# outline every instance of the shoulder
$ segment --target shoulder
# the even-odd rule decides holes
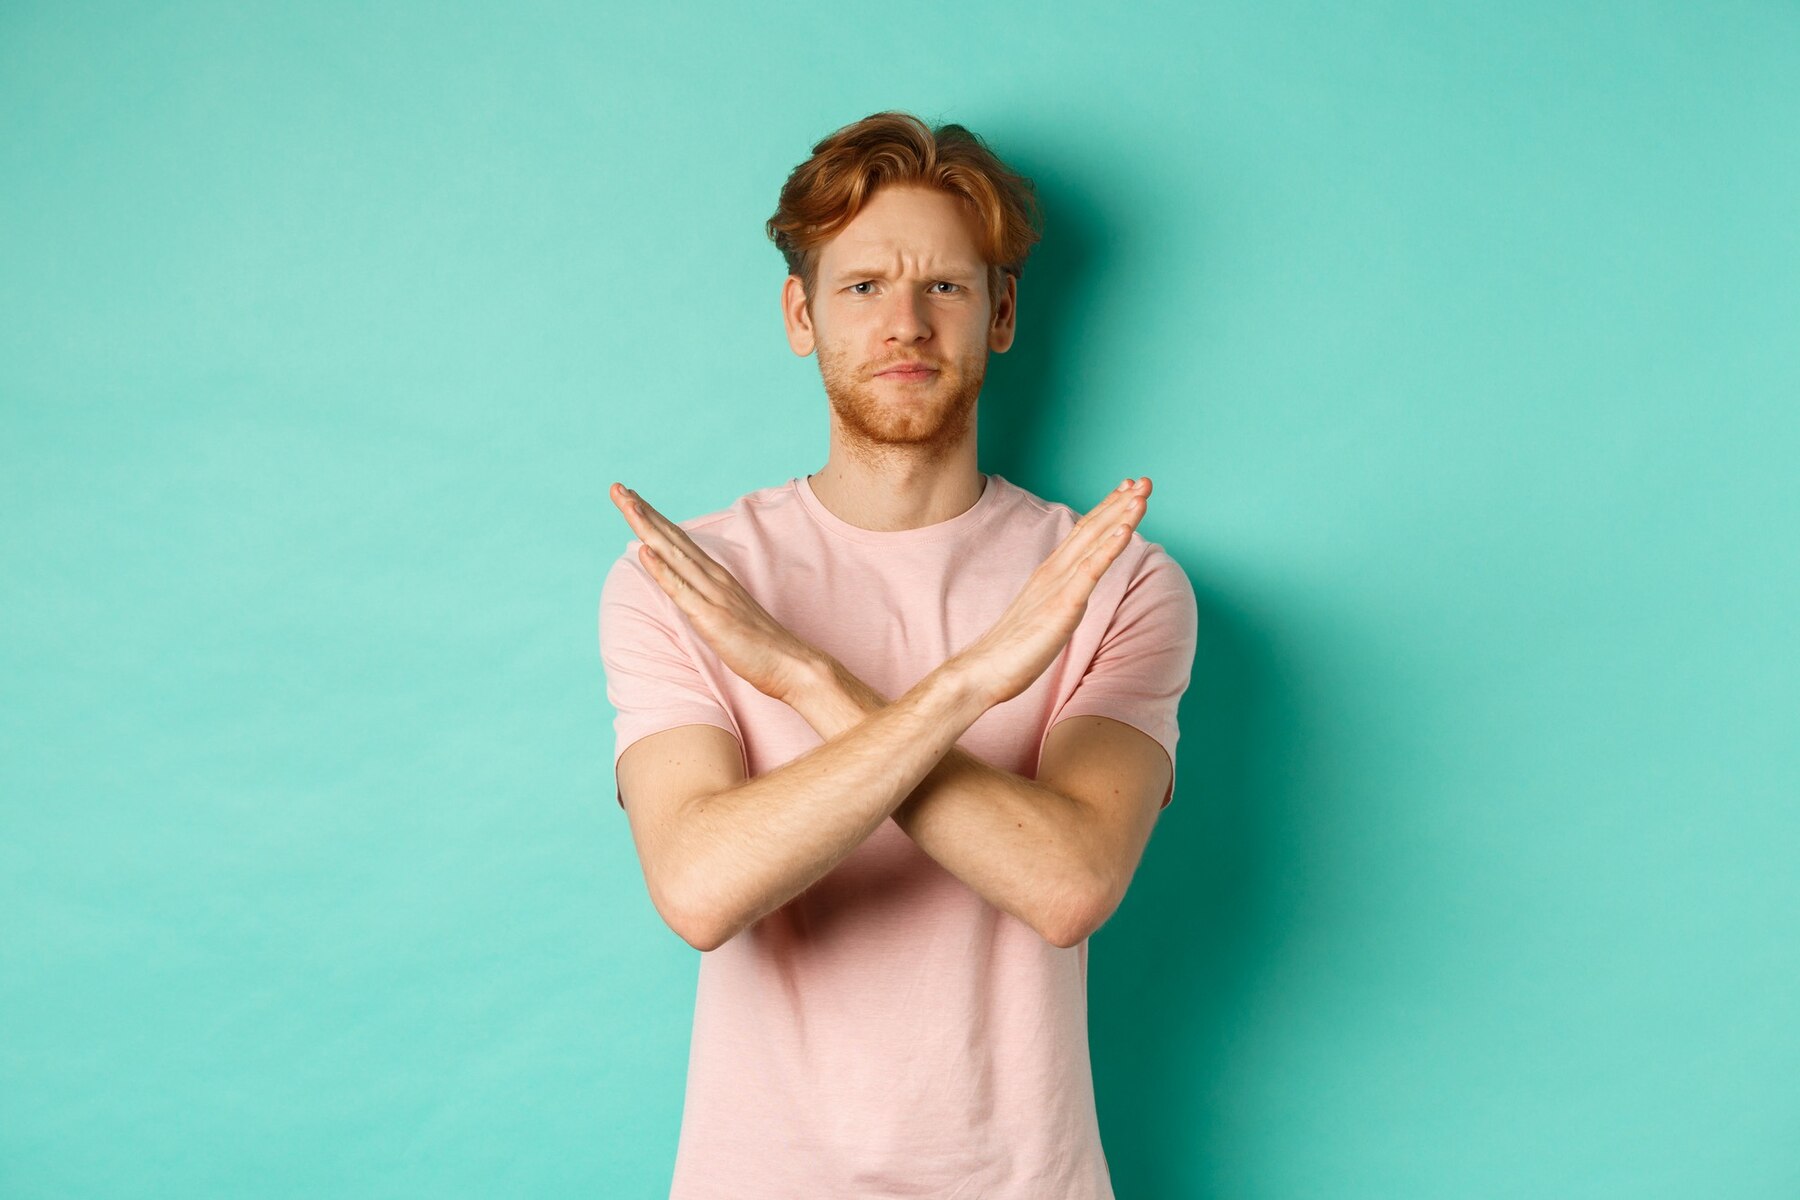
[[[1134,528],[1127,547],[1107,572],[1107,580],[1121,593],[1147,584],[1154,590],[1186,591],[1191,601],[1193,593],[1191,583],[1173,555],[1161,544],[1145,537]],[[1010,518],[1019,528],[1029,527],[1053,547],[1066,537],[1087,511],[1037,494],[1007,480],[1005,486],[1017,493]]]
[[[778,525],[799,515],[791,481],[753,490],[740,496],[725,507],[685,518],[675,518],[675,522],[702,549],[729,567],[734,548],[741,547],[772,525]],[[607,577],[609,585],[617,575],[638,575],[644,583],[654,584],[638,555],[643,542],[635,536],[628,536],[623,548],[611,564]]]

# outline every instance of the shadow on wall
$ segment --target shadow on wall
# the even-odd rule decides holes
[[[1233,1032],[1242,1026],[1279,947],[1278,882],[1270,877],[1284,815],[1299,801],[1295,764],[1303,734],[1281,691],[1275,652],[1249,615],[1207,586],[1199,533],[1179,537],[1165,525],[1156,537],[1189,572],[1199,603],[1199,633],[1193,678],[1180,710],[1179,777],[1172,805],[1160,815],[1128,897],[1089,945],[1090,1042],[1102,1135],[1116,1191],[1121,1198],[1214,1194],[1205,1177],[1232,1156],[1218,1081],[1230,1077]],[[1096,419],[1079,409],[1107,400],[1089,387],[1070,387],[1065,347],[1079,343],[1096,282],[1117,273],[1110,249],[1122,243],[1107,231],[1132,229],[1133,214],[1117,209],[1119,190],[1070,191],[1062,175],[1016,155],[1010,161],[1036,181],[1046,214],[1045,233],[1020,279],[1018,336],[1007,354],[991,356],[979,410],[982,467],[1033,489],[1034,465],[1055,456],[1045,433]],[[1134,239],[1157,236],[1140,222]],[[1060,498],[1082,512],[1083,498]]]
[[[1286,857],[1277,845],[1290,810],[1300,803],[1301,776],[1282,767],[1303,755],[1301,724],[1281,711],[1286,705],[1274,648],[1229,604],[1199,585],[1199,634],[1193,680],[1180,708],[1180,777],[1170,807],[1162,811],[1124,904],[1089,942],[1090,1046],[1102,1136],[1119,1197],[1212,1196],[1211,1172],[1234,1157],[1228,1088],[1238,1074],[1232,1053],[1282,946],[1280,889],[1270,865]]]

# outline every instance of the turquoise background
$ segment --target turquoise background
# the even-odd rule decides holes
[[[761,231],[785,174],[828,131],[884,107],[967,123],[1041,187],[1047,235],[1022,278],[1019,344],[993,361],[981,414],[982,467],[1082,509],[1126,473],[1156,480],[1143,530],[1183,562],[1201,598],[1201,648],[1182,714],[1181,783],[1124,906],[1091,943],[1092,1042],[1103,1134],[1121,1198],[1791,1197],[1800,1194],[1800,682],[1800,404],[1800,11],[1792,4],[1597,4],[642,6],[47,5],[0,7],[0,954],[0,1196],[22,1198],[664,1196],[673,1166],[698,956],[657,920],[617,805],[595,619],[602,575],[631,535],[605,494],[618,478],[682,519],[824,464],[828,418],[816,368],[781,337],[781,259]]]

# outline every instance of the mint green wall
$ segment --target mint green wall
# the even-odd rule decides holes
[[[1092,941],[1093,1044],[1103,1130],[1121,1198],[1781,1198],[1800,1194],[1800,752],[1796,748],[1800,494],[1800,13],[1790,3],[1521,5],[759,6],[265,6],[0,7],[0,1193],[10,1198],[655,1196],[667,1194],[698,956],[657,921],[614,792],[594,616],[603,572],[630,535],[605,493],[620,478],[682,518],[823,464],[827,421],[815,363],[786,349],[776,305],[783,268],[761,232],[785,173],[830,129],[887,106],[970,124],[1041,185],[1049,233],[1023,278],[1020,344],[992,364],[981,429],[984,468],[1083,509],[1125,473],[1157,482],[1144,530],[1185,564],[1202,600],[1202,644],[1183,718],[1182,782],[1124,907]]]

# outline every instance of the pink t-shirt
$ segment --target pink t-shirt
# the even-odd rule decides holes
[[[1097,1125],[1087,1038],[1087,942],[1061,949],[986,900],[920,849],[891,818],[803,894],[702,956],[671,1200],[797,1200],[927,1196],[971,1200],[1099,1200],[1113,1196]],[[728,569],[779,623],[836,658],[878,693],[894,699],[991,626],[1081,515],[991,474],[976,504],[947,521],[896,533],[865,530],[831,514],[803,477],[746,494],[727,508],[679,523],[700,547]],[[1133,725],[1158,741],[1175,761],[1178,703],[1190,680],[1198,613],[1191,582],[1165,549],[1136,533],[1098,584],[1066,650],[1025,693],[982,714],[957,745],[990,764],[1035,779],[1047,729],[1064,717],[1095,713]],[[738,738],[748,776],[765,774],[821,743],[799,713],[756,690],[726,668],[639,562],[635,538],[606,575],[598,626],[618,756],[639,737],[687,723],[716,724]]]

